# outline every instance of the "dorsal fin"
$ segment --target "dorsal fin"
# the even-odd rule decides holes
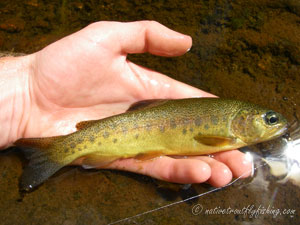
[[[86,128],[90,126],[99,120],[88,120],[86,121],[82,121],[77,123],[76,125],[76,129],[79,130]]]
[[[130,111],[138,110],[147,108],[151,108],[156,106],[161,105],[165,103],[171,99],[147,99],[149,100],[144,100],[133,103],[127,110],[127,112]]]
[[[96,154],[90,154],[86,156],[85,157],[82,162],[82,167],[86,169],[99,168],[104,168],[114,161],[121,157],[115,156],[108,156]]]

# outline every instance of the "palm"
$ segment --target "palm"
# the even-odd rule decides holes
[[[116,46],[117,39],[113,37],[107,37],[99,43],[92,37],[88,36],[91,26],[82,31],[57,42],[45,49],[39,53],[39,74],[36,81],[39,88],[46,93],[48,99],[59,106],[66,107],[88,107],[103,103],[120,102],[131,100],[134,93],[134,83],[136,79],[133,72],[126,61],[126,54],[120,52],[119,46]],[[55,90],[49,93],[49,88]],[[103,32],[106,33],[104,26]]]
[[[195,96],[213,96],[202,91],[171,79],[161,74],[139,66],[127,61],[126,57],[128,53],[140,53],[148,51],[153,54],[168,56],[174,56],[184,54],[191,45],[190,38],[174,32],[154,22],[121,23],[103,22],[94,24],[49,46],[35,54],[35,63],[32,78],[30,82],[31,88],[31,112],[24,136],[49,136],[65,134],[75,131],[75,124],[81,120],[97,119],[124,112],[131,103],[144,99],[159,98],[181,98]],[[209,178],[211,168],[218,172],[223,171],[218,177],[225,176],[219,183],[215,182],[216,178],[211,178],[214,185],[219,185],[227,182],[231,177],[231,172],[226,175],[224,171],[231,171],[224,164],[208,157],[202,157],[185,161],[163,157],[165,158],[143,163],[144,169],[132,159],[117,161],[111,164],[111,168],[123,168],[134,172],[138,170],[142,173],[162,179],[167,180],[186,183],[191,182],[201,182]],[[171,173],[177,165],[186,169],[190,176]],[[160,168],[169,164],[171,168],[164,174]],[[240,161],[243,157],[241,153],[233,152]],[[192,173],[196,167],[201,175]],[[227,160],[228,156],[222,159],[222,153],[219,158],[222,161]],[[234,174],[244,169],[233,169]],[[249,169],[249,165],[242,168]],[[230,166],[231,162],[226,162]]]

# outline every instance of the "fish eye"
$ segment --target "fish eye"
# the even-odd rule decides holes
[[[275,112],[271,111],[270,111],[266,113],[264,118],[266,123],[269,125],[273,125],[277,124],[279,120],[278,116]]]

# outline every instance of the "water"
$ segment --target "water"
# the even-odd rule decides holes
[[[132,21],[144,19],[156,20],[177,31],[191,35],[193,39],[193,46],[190,52],[183,56],[174,58],[157,57],[146,54],[129,56],[130,60],[222,97],[251,101],[273,109],[285,115],[291,123],[295,120],[295,114],[299,119],[300,61],[299,55],[300,49],[300,8],[298,0],[272,0],[235,2],[229,1],[200,1],[196,3],[179,1],[142,1],[52,1],[50,2],[33,0],[25,1],[5,1],[0,2],[0,50],[12,52],[35,52],[50,43],[87,25],[92,22],[100,20]],[[75,167],[64,168],[32,193],[25,194],[19,193],[18,180],[22,172],[22,166],[26,163],[21,154],[13,150],[0,153],[0,217],[3,224],[106,224],[110,223],[127,224],[276,224],[299,224],[299,187],[284,173],[275,176],[266,162],[260,159],[261,155],[279,161],[276,148],[284,149],[285,141],[279,140],[249,148],[256,151],[255,160],[255,172],[253,177],[237,180],[229,186],[218,190],[206,184],[194,184],[189,187],[157,181],[148,177],[130,173],[106,170],[96,171],[88,171]],[[271,149],[275,154],[266,154]],[[280,210],[281,214],[276,214]]]

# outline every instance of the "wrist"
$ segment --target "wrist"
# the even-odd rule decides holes
[[[26,127],[27,119],[23,117],[28,114],[28,113],[30,104],[29,85],[29,78],[31,71],[33,55],[27,55],[29,56],[15,57],[6,57],[0,58],[0,135],[0,149],[10,146],[15,141],[23,136]]]

